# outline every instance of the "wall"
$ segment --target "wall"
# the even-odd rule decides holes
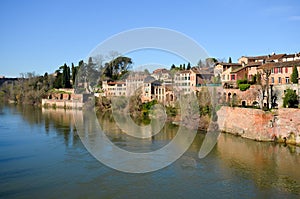
[[[295,133],[295,141],[300,145],[300,109],[289,109],[285,108],[279,109],[274,112],[265,112],[259,109],[241,108],[233,108],[224,106],[217,112],[218,116],[218,123],[221,130],[230,133],[239,135],[243,137],[255,140],[264,141],[272,141],[276,138],[289,138],[291,132]]]

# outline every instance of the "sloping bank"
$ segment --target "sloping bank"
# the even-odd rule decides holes
[[[240,136],[246,138],[259,141],[268,141],[285,142],[291,144],[295,144],[300,146],[300,109],[282,108],[270,112],[266,112],[258,109],[241,108],[235,107],[227,107],[223,106],[217,113],[218,115],[218,119],[219,127],[222,131]]]

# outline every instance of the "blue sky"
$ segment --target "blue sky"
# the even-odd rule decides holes
[[[0,7],[0,75],[11,76],[18,76],[22,72],[30,72],[34,71],[38,74],[55,71],[60,65],[73,63],[77,64],[79,60],[83,59],[100,43],[111,36],[130,29],[146,27],[161,27],[176,30],[192,38],[202,46],[212,57],[228,59],[230,55],[235,62],[241,55],[253,55],[268,54],[273,52],[280,53],[294,53],[300,51],[300,1],[296,0],[277,1],[255,0],[240,0],[178,1],[174,0],[170,1],[155,0],[147,1],[122,1],[104,0],[100,1],[78,0],[52,1],[28,0],[24,1],[14,0],[0,0]],[[162,63],[168,65],[179,60],[168,60],[168,56],[153,56],[153,63]],[[135,63],[142,62],[141,58],[136,58]]]

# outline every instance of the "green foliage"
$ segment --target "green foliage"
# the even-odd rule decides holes
[[[177,114],[177,108],[176,107],[168,106],[166,108],[166,112],[168,116],[175,117]]]
[[[246,89],[250,88],[250,84],[240,84],[238,85],[240,90],[243,91],[248,90]]]
[[[176,68],[177,67],[173,64],[172,63],[171,70]]]
[[[228,62],[228,63],[232,63],[232,60],[230,56]]]
[[[190,61],[187,66],[187,70],[190,70],[191,68],[191,66]]]
[[[295,84],[299,83],[298,82],[299,75],[298,72],[296,65],[295,67],[294,65],[293,70],[291,76],[291,82]]]
[[[123,56],[119,56],[112,60],[108,63],[105,63],[105,67],[104,72],[105,76],[113,80],[117,80],[119,79],[128,72],[128,70],[131,66],[132,62],[131,58]]]
[[[247,84],[248,82],[248,80],[247,79],[243,79],[241,80],[237,80],[237,83],[238,85],[243,84]]]
[[[285,93],[285,96],[283,101],[283,105],[284,107],[293,108],[297,108],[298,104],[298,97],[296,93],[291,89],[287,89]]]
[[[70,68],[65,64],[61,67],[63,68],[62,79],[62,87],[65,88],[71,88],[70,77]]]

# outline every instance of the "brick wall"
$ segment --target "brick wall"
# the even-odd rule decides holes
[[[289,109],[285,108],[279,109],[274,112],[265,112],[259,109],[241,108],[233,108],[223,106],[218,112],[218,120],[219,126],[221,130],[226,132],[239,135],[243,137],[255,140],[264,141],[273,141],[275,136],[277,137],[288,138],[291,132],[293,132],[298,143],[300,143],[300,109]]]

